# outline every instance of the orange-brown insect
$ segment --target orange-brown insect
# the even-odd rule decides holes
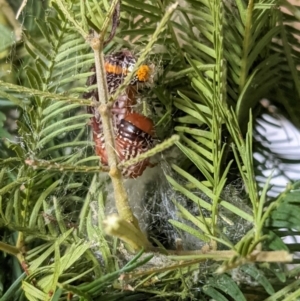
[[[154,125],[152,120],[138,113],[130,113],[123,119],[122,119],[118,129],[115,145],[119,160],[121,161],[126,161],[134,158],[144,153],[152,148],[154,144],[153,135],[154,137]],[[149,166],[153,166],[150,162],[149,158],[123,169],[123,174],[125,177],[134,178],[141,176],[145,169]]]
[[[113,127],[115,136],[115,146],[119,161],[125,161],[136,157],[153,147],[154,126],[152,120],[138,113],[134,113],[134,105],[136,104],[137,90],[137,84],[140,82],[145,82],[149,80],[151,71],[149,65],[142,65],[132,79],[124,94],[120,95],[114,102],[111,110]],[[133,70],[136,59],[129,50],[123,50],[105,58],[106,81],[109,93],[114,93],[119,86],[123,83],[125,77]],[[93,107],[88,107],[88,112],[92,114],[91,123],[93,134],[93,139],[95,143],[95,152],[100,158],[102,165],[108,165],[108,163],[101,119],[99,112]],[[141,175],[147,166],[152,166],[148,159],[123,169],[122,173],[126,177],[134,178]],[[84,94],[84,98],[94,97],[98,102],[98,92],[95,90]],[[96,76],[93,75],[88,78],[87,85],[92,85],[96,84]],[[94,66],[91,70],[95,71]]]

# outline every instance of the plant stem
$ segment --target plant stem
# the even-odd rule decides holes
[[[54,101],[64,101],[67,103],[76,103],[83,106],[89,105],[93,105],[94,104],[90,101],[92,100],[82,99],[78,98],[69,96],[65,96],[61,94],[57,94],[45,91],[42,91],[13,84],[5,82],[0,80],[0,95],[6,97],[16,105],[22,107],[20,108],[25,108],[24,102],[20,99],[11,95],[11,93],[6,93],[5,90],[7,90],[10,92],[16,92],[23,96],[26,95],[31,97],[36,96],[52,99],[50,100]]]
[[[148,151],[134,158],[127,161],[122,162],[118,164],[118,167],[127,167],[142,161],[159,153],[174,145],[177,141],[178,143],[180,139],[178,135],[172,135],[171,137],[165,140],[161,143],[152,148]]]
[[[15,256],[17,256],[20,252],[18,248],[8,244],[1,242],[0,243],[0,250],[8,254]]]
[[[115,152],[113,131],[108,103],[109,97],[106,81],[106,75],[104,66],[103,49],[103,42],[100,38],[99,34],[95,33],[90,42],[90,44],[94,52],[97,82],[98,94],[100,102],[100,106],[98,108],[101,117],[103,128],[103,132],[104,136],[109,168],[110,168],[109,174],[112,181],[114,191],[116,206],[120,217],[131,224],[143,235],[139,227],[137,218],[133,214],[129,205],[127,194],[123,184],[123,180],[121,172],[118,168],[118,160]]]
[[[114,20],[114,18],[113,17],[117,10],[118,12],[120,7],[120,0],[113,0],[111,4],[111,6],[108,12],[101,29],[101,33],[100,37],[101,43],[103,43],[104,44],[105,38],[104,38],[108,28],[110,22],[112,21],[112,23],[116,22],[116,24],[114,24],[113,23],[112,28],[111,36],[107,39],[111,40],[115,32],[115,30],[118,24],[118,20]],[[117,12],[117,17],[118,19],[119,15]],[[108,41],[106,41],[105,43],[106,45]],[[118,9],[117,7],[118,5]]]
[[[76,29],[82,36],[84,38],[86,38],[88,36],[88,32],[87,34],[82,27],[73,17],[70,13],[70,6],[67,8],[61,0],[57,0],[55,1],[59,8],[66,17],[73,25]]]
[[[108,22],[111,18],[119,2],[118,0],[113,0],[111,8],[104,23],[100,34],[95,32],[93,34],[89,39],[90,45],[94,52],[95,61],[98,96],[101,105],[98,108],[101,118],[102,124],[108,163],[110,169],[109,174],[112,181],[114,191],[116,206],[121,219],[133,225],[137,231],[137,237],[141,238],[138,242],[131,245],[134,249],[142,246],[147,248],[151,246],[146,237],[142,232],[139,227],[138,221],[133,214],[129,205],[127,194],[123,184],[123,180],[121,172],[118,168],[118,159],[115,151],[114,142],[114,137],[109,106],[108,103],[109,99],[109,95],[106,82],[106,74],[104,66],[103,48],[105,32],[108,26]],[[151,39],[137,63],[132,73],[133,74],[147,55],[151,49],[158,36],[163,30],[178,4],[176,3],[171,5],[162,19]],[[129,83],[131,77],[127,77],[122,85],[118,89],[113,97],[114,100],[119,94]],[[132,241],[129,233],[128,237],[128,241]]]
[[[240,79],[239,86],[239,91],[242,92],[245,85],[249,69],[249,66],[247,65],[249,52],[249,47],[251,39],[252,33],[252,17],[254,6],[254,2],[255,1],[251,0],[248,2],[248,6],[246,12],[245,26],[245,30],[243,44],[243,53],[241,63]]]
[[[149,251],[153,249],[150,243],[142,232],[131,224],[122,219],[115,215],[110,215],[103,223],[105,227],[105,232],[110,235],[117,237],[130,245],[133,249],[137,250],[142,247],[144,249],[149,250]]]

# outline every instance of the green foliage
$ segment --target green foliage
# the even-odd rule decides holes
[[[0,113],[0,138],[8,138],[12,137],[10,135],[4,127],[4,121],[6,120],[6,116],[1,112]]]
[[[183,220],[168,221],[176,228],[192,235],[195,239],[214,248],[229,250],[228,256],[210,253],[192,254],[187,257],[157,255],[128,255],[117,240],[106,236],[102,227],[105,217],[106,189],[107,179],[103,175],[87,134],[87,124],[90,116],[84,108],[92,102],[81,98],[81,94],[96,88],[85,85],[94,57],[85,39],[90,28],[101,29],[110,10],[109,1],[56,1],[52,0],[46,14],[38,17],[33,10],[32,29],[24,32],[24,41],[20,46],[21,70],[18,74],[20,85],[0,81],[0,98],[7,105],[17,107],[21,115],[18,121],[18,140],[3,140],[0,163],[0,205],[1,249],[11,254],[7,246],[16,245],[18,250],[25,245],[28,250],[12,260],[11,267],[21,261],[26,274],[16,267],[11,279],[3,280],[4,274],[0,271],[0,300],[65,300],[70,293],[74,300],[140,300],[153,297],[168,300],[207,300],[208,296],[216,300],[246,300],[250,298],[249,286],[253,285],[252,293],[264,300],[296,300],[299,295],[299,281],[293,278],[298,272],[297,266],[289,273],[277,263],[254,263],[253,252],[264,250],[288,250],[294,253],[299,247],[298,243],[288,246],[280,239],[287,235],[296,235],[299,230],[299,182],[291,186],[275,200],[267,200],[268,181],[262,192],[256,183],[253,156],[253,129],[259,101],[265,96],[284,106],[287,115],[295,124],[299,124],[298,105],[299,92],[297,64],[299,57],[296,38],[291,34],[299,32],[283,24],[283,20],[293,21],[296,14],[288,16],[280,11],[276,0],[230,1],[187,0],[177,8],[170,21],[158,33],[157,26],[172,1],[122,1],[120,25],[114,38],[104,49],[105,54],[127,47],[156,65],[156,84],[145,92],[146,98],[158,102],[163,111],[154,117],[158,136],[163,140],[173,131],[180,135],[180,141],[175,143],[181,152],[175,164],[170,164],[174,172],[166,176],[173,190],[181,194],[198,209],[197,214],[186,208],[176,199],[172,200]],[[248,197],[234,200],[232,194],[225,194],[233,175],[242,180]],[[225,232],[230,225],[234,228],[241,224],[246,225],[240,239],[234,240],[232,230]],[[2,125],[6,116],[0,112],[0,137],[11,138]],[[152,106],[148,101],[145,105],[147,112]],[[216,271],[225,273],[216,276]]]
[[[285,249],[293,252],[298,249],[298,243],[293,243],[286,245],[283,243],[282,238],[288,236],[292,237],[298,235],[299,231],[299,227],[298,223],[297,218],[299,211],[299,181],[288,187],[277,199],[277,200],[270,205],[273,209],[267,219],[265,225],[265,232],[268,234],[269,238],[268,246],[273,250],[279,250]]]

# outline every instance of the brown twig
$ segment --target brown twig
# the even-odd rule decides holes
[[[120,1],[118,1],[114,10],[112,18],[112,28],[109,36],[105,41],[103,45],[105,46],[112,40],[115,35],[117,27],[119,26],[120,20]]]
[[[98,94],[98,98],[100,102],[98,109],[101,117],[105,142],[105,146],[108,160],[108,164],[110,169],[109,174],[111,178],[113,186],[115,198],[116,206],[121,219],[133,225],[136,229],[141,237],[143,237],[147,242],[146,238],[139,228],[138,221],[133,214],[129,205],[127,194],[123,184],[123,180],[121,172],[117,167],[118,163],[117,155],[116,154],[114,144],[113,128],[112,127],[110,109],[108,104],[109,96],[106,81],[106,74],[104,66],[103,47],[103,40],[98,33],[94,32],[93,36],[90,40],[90,44],[94,52],[97,83]],[[141,242],[140,247],[145,246]],[[131,246],[136,249],[136,245]]]

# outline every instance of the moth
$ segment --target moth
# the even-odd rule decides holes
[[[111,110],[113,130],[115,139],[114,142],[117,155],[119,162],[130,160],[147,151],[154,146],[154,141],[155,131],[153,121],[149,118],[141,114],[134,111],[138,90],[138,85],[149,80],[151,69],[148,65],[141,65],[126,88],[124,93],[117,97],[114,101]],[[105,59],[106,80],[109,93],[112,95],[123,82],[125,78],[133,69],[137,61],[135,56],[128,50],[122,50],[122,51],[106,56]],[[93,133],[93,139],[95,143],[95,152],[103,165],[108,165],[101,116],[95,107],[88,107],[88,112],[93,115],[90,122]],[[148,166],[153,166],[148,158],[142,161],[122,169],[122,173],[124,177],[135,178],[140,176]],[[94,98],[95,102],[99,102],[97,90],[93,90],[82,95],[85,98]],[[91,75],[87,81],[87,86],[96,85],[96,75]],[[91,71],[95,71],[95,67],[91,67]]]

